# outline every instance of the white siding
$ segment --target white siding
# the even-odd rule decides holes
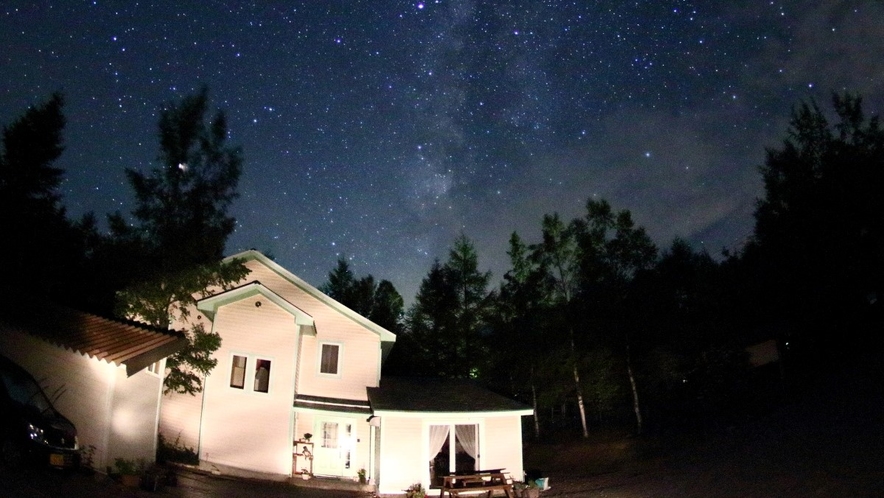
[[[199,429],[200,413],[202,405],[202,392],[195,395],[170,393],[163,396],[159,426],[159,431],[165,439],[167,443],[189,448],[195,451],[199,451]]]
[[[214,330],[222,336],[222,346],[215,354],[219,364],[208,377],[205,384],[200,453],[201,460],[264,473],[287,475],[291,473],[292,433],[291,422],[294,385],[297,331],[293,316],[259,295],[220,308],[215,316]],[[247,356],[245,389],[230,388],[232,358],[234,354]],[[256,359],[270,360],[269,393],[254,392]],[[255,307],[259,300],[262,307]]]
[[[127,378],[125,368],[54,346],[33,337],[18,332],[4,331],[0,336],[0,348],[6,355],[33,375],[53,401],[54,406],[76,426],[81,446],[95,446],[94,465],[99,471],[112,464],[116,457],[141,458],[152,462],[155,457],[156,426],[161,378],[143,371]]]
[[[424,440],[426,435],[420,418],[399,418],[387,416],[382,418],[380,430],[380,439],[381,453],[379,465],[379,493],[384,494],[390,494],[401,493],[413,483],[423,481],[424,486],[428,485],[427,481],[429,474],[429,460],[425,453],[427,444]]]
[[[252,271],[243,281],[257,280],[312,317],[315,322],[316,335],[303,336],[303,349],[301,353],[297,388],[299,393],[337,398],[367,400],[366,387],[376,387],[379,375],[380,339],[376,334],[292,284],[258,261],[248,261],[247,266]],[[341,375],[335,378],[320,375],[318,366],[319,346],[320,342],[336,342],[344,344],[340,365]]]
[[[481,450],[481,465],[485,468],[505,468],[515,480],[520,482],[523,478],[522,438],[521,416],[508,416],[506,417],[490,417],[485,419],[484,428],[484,434],[481,434],[481,441],[485,444]]]
[[[521,423],[519,415],[492,417],[473,417],[468,413],[436,416],[412,417],[383,416],[381,421],[380,438],[380,492],[385,494],[400,493],[410,485],[421,481],[426,488],[429,484],[429,425],[477,425],[479,429],[479,458],[476,466],[484,469],[503,468],[517,481],[523,478]]]

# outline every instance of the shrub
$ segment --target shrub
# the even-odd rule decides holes
[[[193,448],[186,447],[179,442],[180,436],[173,443],[168,443],[161,433],[158,437],[158,442],[156,459],[157,463],[173,462],[194,465],[199,465],[199,457],[196,453]]]

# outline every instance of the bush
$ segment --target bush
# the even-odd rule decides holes
[[[194,465],[199,465],[199,457],[196,453],[193,448],[189,448],[179,443],[180,435],[173,443],[169,443],[161,434],[158,437],[158,442],[156,459],[157,463],[173,462]]]

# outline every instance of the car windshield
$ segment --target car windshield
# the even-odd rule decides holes
[[[27,376],[7,371],[0,373],[4,385],[11,399],[21,405],[35,410],[41,414],[51,409],[51,404],[41,389],[32,379]]]

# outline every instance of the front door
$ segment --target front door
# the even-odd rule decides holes
[[[352,420],[342,419],[321,419],[317,421],[314,455],[314,473],[318,475],[335,476],[355,476],[355,471],[351,469],[351,460],[354,456],[356,435],[355,430],[355,425]]]

